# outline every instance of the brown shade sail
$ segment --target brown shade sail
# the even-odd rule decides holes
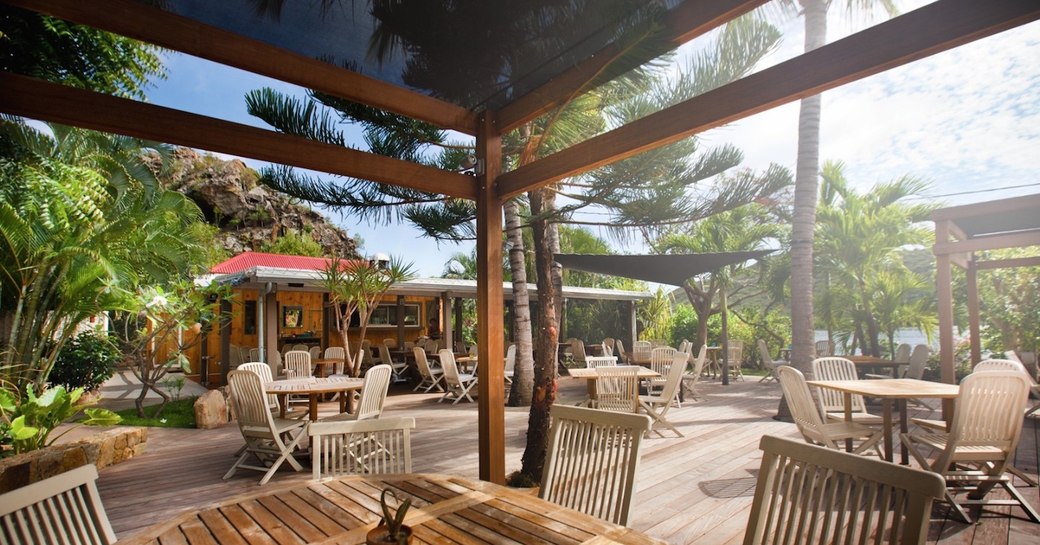
[[[672,285],[681,286],[686,279],[708,272],[714,272],[725,266],[744,262],[751,259],[757,259],[769,254],[774,250],[690,254],[674,255],[603,255],[557,254],[554,260],[566,268]]]

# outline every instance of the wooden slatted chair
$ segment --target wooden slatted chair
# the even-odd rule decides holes
[[[411,417],[383,418],[354,421],[322,421],[313,423],[308,430],[311,440],[313,479],[358,474],[390,474],[411,473],[412,467],[410,433],[415,427],[415,420]]]
[[[632,357],[633,363],[646,362],[650,362],[651,352],[653,347],[649,341],[637,341],[633,344]]]
[[[624,363],[628,363],[628,355],[625,349],[623,341],[620,339],[615,339],[615,349],[617,353],[619,362]]]
[[[270,368],[266,363],[260,362],[248,362],[239,366],[238,370],[252,372],[260,376],[262,384],[266,384],[273,381]],[[266,394],[266,397],[269,409],[274,413],[280,413],[280,406],[277,395],[273,394]],[[307,409],[303,410],[287,410],[284,417],[297,419],[307,417],[309,413]]]
[[[321,358],[322,352],[320,346],[311,346],[308,351],[310,354],[312,361]]]
[[[694,400],[702,399],[703,395],[697,390],[697,386],[703,374],[707,351],[707,344],[702,344],[697,356],[692,361],[688,360],[692,365],[688,367],[692,372],[684,374],[682,382],[682,387],[686,393]]]
[[[336,346],[330,346],[325,349],[323,356],[326,359],[337,359],[332,373],[327,373],[330,375],[344,375],[345,373],[346,352],[344,347]]]
[[[322,422],[362,420],[379,418],[383,410],[393,369],[385,363],[371,367],[366,371],[360,396],[355,413],[342,413],[319,419]]]
[[[395,361],[393,360],[388,347],[384,344],[380,344],[378,347],[382,364],[390,365],[392,369],[392,374],[394,382],[402,382],[407,380],[404,374],[408,367],[407,363],[403,361]]]
[[[1017,448],[1022,428],[1022,409],[1029,392],[1029,378],[1021,371],[987,371],[972,373],[961,383],[953,418],[948,432],[919,428],[913,432],[900,435],[901,441],[908,446],[913,457],[921,466],[942,476],[949,484],[944,492],[945,499],[962,519],[969,524],[973,521],[962,505],[1019,505],[1033,522],[1040,523],[1040,515],[1012,484],[1006,470]],[[988,492],[997,485],[1002,486],[1013,499],[1007,500],[986,499]],[[928,461],[925,450],[939,453],[933,462]],[[954,494],[967,492],[966,498],[957,499]]]
[[[810,391],[802,373],[792,366],[783,366],[777,370],[784,396],[787,400],[794,421],[806,441],[837,450],[842,449],[845,440],[858,440],[862,442],[853,451],[860,454],[873,447],[880,458],[882,454],[878,446],[882,436],[882,431],[854,422],[841,421],[825,423],[818,409],[813,402]]]
[[[507,386],[512,384],[515,372],[516,356],[516,344],[509,344],[504,361],[503,375]]]
[[[306,432],[309,422],[275,417],[269,407],[263,383],[259,375],[252,371],[229,371],[228,378],[229,391],[236,410],[237,421],[241,433],[246,442],[246,448],[222,479],[229,479],[240,468],[266,472],[258,484],[266,484],[283,463],[287,462],[296,471],[301,471],[302,467],[292,456]],[[252,455],[261,465],[246,463]]]
[[[612,366],[597,369],[596,388],[596,399],[591,400],[592,406],[597,409],[616,412],[634,413],[638,411],[639,403],[638,395],[639,391],[639,380],[638,373],[640,366]]]
[[[295,350],[286,352],[283,356],[283,360],[286,373],[289,378],[307,378],[313,376],[313,368],[309,351],[298,351]]]
[[[932,503],[944,493],[944,482],[936,474],[772,436],[764,436],[759,443],[763,456],[743,545],[876,544],[923,545],[926,540]]]
[[[426,351],[421,347],[417,346],[413,348],[413,352],[420,375],[421,380],[412,391],[417,391],[422,388],[424,393],[428,393],[435,388],[439,392],[445,392],[442,386],[443,380],[443,370],[439,367],[431,366],[427,358]]]
[[[643,437],[651,427],[651,418],[645,415],[613,413],[599,410],[561,405],[553,405],[550,411],[552,422],[539,495],[542,499],[618,524],[625,525],[629,524],[631,500],[640,459]]]
[[[673,356],[672,362],[668,368],[668,372],[662,389],[659,395],[638,395],[639,404],[653,419],[655,425],[660,424],[674,432],[680,437],[685,437],[665,416],[673,404],[677,404],[680,383],[686,368],[687,360],[686,352],[677,352]],[[654,427],[653,432],[664,438],[664,434]]]
[[[464,398],[470,402],[474,401],[470,395],[470,391],[477,382],[477,376],[470,374],[459,373],[452,351],[444,349],[439,352],[439,357],[441,364],[446,389],[444,395],[437,401],[439,403],[445,400],[452,400],[453,406]]]
[[[651,394],[659,393],[665,384],[667,375],[675,355],[676,349],[669,347],[659,347],[651,350],[650,363],[650,369],[660,374],[662,378],[653,378],[647,380],[648,390]]]
[[[778,380],[776,371],[779,366],[789,364],[784,359],[774,360],[764,339],[759,338],[757,341],[761,364],[769,372],[760,379],[759,383],[767,382],[771,380]]]
[[[838,357],[815,358],[812,363],[813,375],[816,380],[844,381],[849,380],[859,380],[855,364],[846,358]],[[844,394],[836,390],[824,388],[818,388],[816,392],[818,405],[821,413],[830,421],[842,421],[846,419],[844,414],[845,408]],[[851,414],[853,421],[863,424],[880,425],[883,421],[882,417],[867,412],[863,396],[854,393],[851,398],[852,403]]]
[[[734,339],[728,341],[727,359],[729,371],[733,374],[735,379],[745,380],[742,373],[743,353],[743,341]]]
[[[823,340],[819,341],[816,341],[814,345],[815,353],[818,358],[834,356],[835,350],[834,342],[828,340]]]
[[[87,544],[108,545],[116,542],[116,537],[107,516],[96,487],[97,469],[93,464],[88,464],[63,473],[11,491],[0,495],[0,543],[7,545],[72,545]]]

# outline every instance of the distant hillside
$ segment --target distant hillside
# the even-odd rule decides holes
[[[232,254],[248,251],[259,251],[265,243],[272,242],[291,229],[314,239],[322,248],[326,255],[337,253],[342,256],[357,257],[356,243],[344,230],[328,222],[323,215],[307,207],[296,204],[287,197],[258,184],[258,174],[239,160],[224,161],[212,155],[202,154],[187,148],[177,148],[171,167],[163,179],[165,187],[185,193],[200,207],[208,222],[218,227],[220,231],[219,245]]]

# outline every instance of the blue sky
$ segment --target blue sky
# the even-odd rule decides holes
[[[1040,23],[1032,23],[824,93],[821,133],[821,160],[845,161],[847,176],[860,190],[907,174],[930,181],[929,197],[948,206],[1040,192],[1040,61]],[[288,93],[302,93],[297,87],[180,54],[169,54],[165,60],[169,76],[147,94],[152,103],[266,128],[264,124],[246,114],[243,96],[249,91],[266,85]],[[711,145],[729,142],[744,150],[746,167],[761,169],[773,162],[793,169],[796,152],[798,104],[789,104],[701,135]],[[452,252],[469,252],[472,244],[437,244],[406,224],[368,226],[334,212],[327,215],[353,235],[363,238],[365,253],[384,252],[413,260],[420,275],[438,277]],[[802,46],[801,19],[786,24],[782,46],[762,63],[763,68],[799,54]],[[832,19],[829,37],[831,41],[857,29],[837,13]],[[637,253],[643,249],[632,247],[621,250]],[[263,163],[246,159],[255,168]]]

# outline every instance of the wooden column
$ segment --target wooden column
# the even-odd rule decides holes
[[[453,299],[454,323],[454,338],[458,341],[464,341],[465,338],[463,332],[463,309],[464,299],[461,297],[456,297]]]
[[[953,330],[954,325],[953,321],[954,317],[953,309],[951,260],[949,254],[936,252],[936,282],[939,328],[941,371],[941,381],[950,384],[955,384]],[[936,245],[948,242],[949,238],[949,221],[936,221]]]
[[[230,370],[231,361],[231,349],[232,305],[230,299],[222,298],[219,304],[220,314],[219,318],[220,348],[220,362],[221,384],[227,384],[227,375]]]
[[[396,310],[395,308],[397,327],[397,345],[399,350],[404,350],[405,335],[404,318],[405,320],[404,303],[404,296],[396,296]]]
[[[628,349],[633,351],[635,343],[638,339],[638,331],[637,308],[636,301],[629,301],[629,318],[631,335],[629,340]]]
[[[322,293],[322,332],[321,347],[323,351],[332,345],[330,344],[331,337],[332,325],[334,317],[331,313],[330,298],[329,293]]]
[[[478,188],[476,225],[477,237],[477,311],[479,374],[479,417],[478,421],[479,453],[479,479],[501,484],[505,483],[504,414],[504,330],[503,323],[504,299],[502,262],[503,210],[502,201],[497,192],[495,182],[501,171],[501,141],[492,113],[486,111],[481,114],[477,139],[478,175]]]
[[[442,292],[440,296],[440,316],[441,342],[444,348],[450,350],[454,350],[454,343],[452,325],[451,300],[450,296],[448,292]]]
[[[278,322],[280,318],[278,314],[277,292],[273,290],[266,294],[260,303],[265,307],[263,313],[264,321],[261,325],[264,332],[264,342],[265,362],[270,364],[277,363],[272,356],[278,348]]]
[[[969,321],[970,349],[972,367],[981,361],[980,314],[978,286],[977,281],[977,268],[974,253],[968,255],[968,262],[966,271],[967,306]]]

